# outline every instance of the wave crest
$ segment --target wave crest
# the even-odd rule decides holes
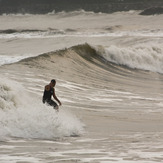
[[[112,62],[116,64],[126,66],[130,68],[146,70],[154,72],[163,73],[163,53],[163,49],[161,46],[157,45],[153,45],[149,44],[151,45],[139,45],[131,47],[121,47],[115,46],[113,45],[107,48],[100,46],[94,48],[96,49],[98,54],[105,58],[107,61]]]
[[[21,61],[23,64],[32,65],[34,66],[37,65],[37,67],[43,68],[43,67],[47,69],[50,64],[54,64],[58,59],[63,61],[60,62],[73,62],[72,63],[77,61],[77,65],[78,63],[85,62],[76,56],[79,56],[92,63],[109,71],[112,70],[109,68],[118,68],[118,66],[122,66],[127,68],[144,70],[149,71],[161,73],[163,73],[163,49],[161,45],[150,44],[131,46],[133,47],[119,47],[114,45],[108,46],[110,47],[96,46],[92,46],[86,43],[81,45],[74,46],[68,49],[58,50],[60,51],[46,53],[39,56],[25,59]],[[48,62],[49,64],[46,63]],[[70,60],[71,57],[71,61]]]

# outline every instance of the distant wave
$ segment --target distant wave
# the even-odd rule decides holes
[[[53,63],[52,59],[53,57],[55,61],[55,57],[60,56],[60,57],[65,56],[71,56],[73,63],[73,60],[77,60],[76,56],[73,55],[78,55],[88,61],[92,63],[109,71],[111,71],[116,68],[117,70],[119,66],[123,66],[127,67],[131,69],[137,69],[155,72],[162,73],[163,73],[163,55],[162,57],[163,50],[161,45],[142,45],[125,48],[115,46],[111,46],[107,48],[105,48],[102,46],[95,46],[95,47],[88,44],[83,44],[85,45],[78,45],[64,50],[60,50],[56,52],[52,52],[40,55],[40,56],[24,59],[20,62],[24,64],[36,65],[36,61],[37,63],[37,67],[38,67],[40,63],[40,67],[42,67],[46,68],[47,64],[44,64],[43,61],[48,60]],[[83,61],[78,60],[79,63]],[[62,58],[65,59],[65,57]]]
[[[94,38],[101,37],[117,37],[126,36],[130,36],[153,37],[162,37],[163,35],[163,31],[162,29],[152,30],[154,29],[149,30],[145,29],[145,30],[124,31],[120,29],[124,27],[120,25],[116,25],[114,26],[109,26],[101,29],[101,32],[97,31],[83,31],[79,29],[68,28],[66,29],[57,29],[49,28],[44,30],[36,29],[12,29],[0,30],[0,38],[4,39],[19,38],[48,38],[67,37],[92,37],[90,38],[96,37]]]
[[[163,14],[163,7],[154,7],[146,9],[139,14],[141,15],[152,15]]]
[[[54,37],[67,35],[71,35],[75,33],[76,32],[78,32],[74,29],[68,28],[63,30],[61,29],[57,29],[49,28],[45,30],[35,29],[12,29],[0,30],[0,38],[8,38],[6,39],[11,38],[43,38]]]
[[[86,11],[82,9],[78,9],[80,10],[68,11],[69,12],[64,11],[58,12],[56,13],[54,9],[52,12],[46,13],[49,15],[55,15],[67,17],[75,16],[80,15],[90,15],[94,14],[92,15],[97,14],[101,14],[101,12],[97,13],[96,13],[93,11]]]
[[[32,32],[46,32],[44,30],[30,29],[17,30],[15,29],[7,29],[5,30],[0,30],[0,34],[8,34],[19,33]]]
[[[86,11],[92,11],[97,13],[100,12],[107,13],[111,13],[119,11],[139,10],[143,10],[150,7],[163,5],[163,4],[162,0],[150,0],[150,2],[143,0],[138,0],[136,1],[132,0],[128,1],[112,0],[70,0],[72,1],[66,0],[39,0],[32,1],[30,0],[14,0],[16,1],[10,0],[1,0],[0,3],[0,14],[7,13],[5,14],[14,13],[20,13],[24,14],[28,13],[33,14],[46,14],[52,12],[52,13],[57,12],[65,11],[66,12],[80,10],[82,9]]]
[[[62,30],[49,28],[47,30],[33,29],[21,29],[23,30],[12,29],[0,30],[0,34],[6,34],[21,33],[19,34],[24,33],[48,33],[49,35],[52,34],[64,34],[66,32],[73,32],[77,31],[73,29],[69,29],[69,28],[65,30]]]

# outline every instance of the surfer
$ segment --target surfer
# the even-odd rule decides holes
[[[54,88],[56,84],[56,80],[54,79],[52,79],[50,83],[48,84],[50,85],[46,85],[44,90],[43,99],[42,98],[43,103],[47,103],[48,105],[53,106],[54,109],[58,110],[59,108],[59,107],[56,102],[54,102],[51,98],[52,94],[53,96],[53,98],[60,104],[58,105],[62,105],[60,101],[57,97],[55,93],[55,89]]]

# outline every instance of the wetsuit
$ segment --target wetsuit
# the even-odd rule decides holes
[[[44,104],[45,102],[51,106],[55,107],[54,108],[58,105],[51,99],[51,97],[54,93],[54,88],[50,87],[50,89],[48,92],[46,89],[44,90],[43,99],[42,98],[43,102]]]

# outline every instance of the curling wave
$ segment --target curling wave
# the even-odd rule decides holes
[[[157,45],[153,44],[143,45],[138,45],[131,47],[120,47],[113,45],[108,47],[98,46],[92,46],[88,44],[83,44],[85,45],[79,45],[72,47],[68,49],[62,50],[56,52],[52,52],[48,53],[35,57],[22,60],[23,63],[26,64],[30,61],[32,62],[29,64],[35,63],[40,60],[40,66],[44,66],[45,69],[47,66],[47,64],[44,65],[45,62],[42,61],[48,60],[51,62],[55,62],[56,58],[57,55],[59,57],[66,56],[68,57],[71,56],[72,60],[78,60],[79,58],[76,59],[77,56],[79,56],[90,62],[92,62],[97,65],[106,69],[110,69],[113,65],[114,63],[114,68],[120,66],[124,66],[127,68],[133,69],[137,69],[149,71],[161,73],[163,73],[163,49],[161,45],[157,44]],[[79,61],[80,63],[85,61]]]
[[[126,66],[130,68],[146,70],[154,72],[163,73],[163,49],[161,45],[152,45],[148,44],[150,45],[139,45],[131,47],[118,47],[113,45],[107,48],[101,47],[103,46],[97,47],[94,48],[97,50],[98,54],[105,58],[106,60],[114,63],[120,65]]]

